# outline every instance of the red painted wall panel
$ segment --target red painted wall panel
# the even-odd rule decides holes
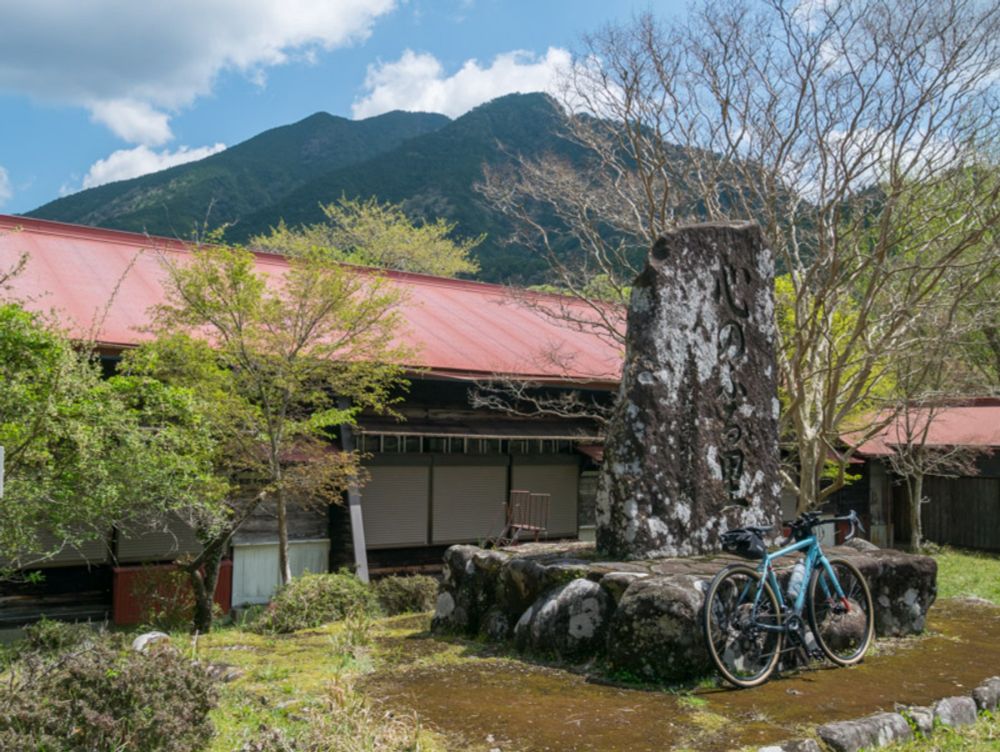
[[[113,568],[112,594],[113,598],[113,621],[115,625],[126,626],[138,624],[143,621],[149,606],[149,594],[155,594],[163,598],[175,599],[189,597],[190,586],[185,580],[181,585],[182,591],[177,591],[177,585],[168,579],[171,573],[176,570],[176,566],[172,564],[120,567]],[[232,560],[222,560],[214,600],[224,613],[228,613],[231,607],[232,587]]]

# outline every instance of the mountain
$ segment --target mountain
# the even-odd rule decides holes
[[[282,199],[287,194],[323,174],[353,164],[359,163],[395,148],[409,139],[437,130],[451,122],[445,115],[396,111],[359,121],[318,113],[293,124],[269,130],[207,158],[132,179],[106,184],[61,198],[33,210],[26,216],[170,236],[189,237],[196,228],[234,222]]]
[[[468,237],[486,233],[486,241],[475,251],[481,266],[480,277],[487,281],[538,282],[548,266],[534,253],[504,244],[510,228],[473,188],[482,178],[484,165],[495,166],[511,162],[511,153],[529,157],[549,153],[569,153],[573,148],[558,135],[562,114],[555,102],[543,94],[517,94],[501,97],[478,107],[436,131],[409,140],[398,147],[366,161],[331,171],[292,191],[282,199],[244,218],[226,234],[230,239],[245,240],[255,234],[264,233],[282,217],[290,226],[318,222],[324,218],[319,206],[343,195],[360,197],[377,196],[380,200],[401,203],[410,216],[431,219],[442,217],[457,223],[456,234]]]
[[[552,152],[572,159],[578,149],[559,136],[563,113],[555,101],[544,94],[513,94],[490,101],[451,121],[441,115],[395,112],[361,121],[351,121],[321,113],[286,127],[273,129],[211,157],[142,177],[85,190],[35,209],[29,216],[168,235],[186,237],[208,217],[208,227],[229,223],[225,238],[241,242],[285,220],[290,227],[324,220],[320,207],[344,195],[400,203],[411,217],[432,220],[441,216],[457,224],[456,234],[465,237],[488,236],[476,251],[483,281],[541,282],[548,266],[535,252],[504,243],[510,229],[506,219],[487,205],[473,187],[482,179],[483,166],[510,163],[514,154],[530,157]]]

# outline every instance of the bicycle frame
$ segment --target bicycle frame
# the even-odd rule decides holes
[[[804,568],[802,583],[791,609],[795,615],[801,616],[807,595],[810,579],[816,566],[822,566],[842,603],[849,608],[847,600],[838,578],[821,548],[815,535],[810,536],[766,555],[757,569],[771,586],[778,601],[780,610],[784,613],[787,608],[783,591],[779,584],[773,565],[773,561],[798,551],[805,551]],[[757,590],[754,600],[754,621],[757,627],[766,631],[786,631],[785,625],[773,625],[757,623],[756,613],[763,592],[762,588]],[[825,597],[831,596],[826,577],[819,580]]]

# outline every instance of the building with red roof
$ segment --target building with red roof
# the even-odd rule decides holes
[[[975,473],[953,473],[948,476],[928,475],[924,482],[925,503],[921,506],[921,519],[924,538],[936,543],[994,551],[1000,550],[1000,397],[981,397],[916,408],[907,414],[897,416],[872,437],[857,446],[855,455],[864,462],[861,481],[843,497],[855,497],[862,508],[857,511],[869,517],[873,540],[882,545],[908,545],[910,537],[909,504],[902,479],[894,475],[887,459],[895,453],[921,447],[933,451],[968,450]],[[850,435],[844,437],[845,443],[852,444]]]
[[[621,351],[596,327],[566,326],[559,318],[564,313],[576,320],[597,319],[589,306],[570,298],[507,288],[499,285],[410,273],[379,270],[404,294],[401,308],[407,324],[398,337],[414,350],[413,361],[406,364],[443,378],[474,380],[501,374],[542,382],[587,384],[606,389],[615,387],[621,370]],[[42,220],[0,215],[0,259],[16,259],[21,252],[28,255],[27,267],[14,281],[13,294],[30,302],[30,307],[56,311],[66,326],[78,337],[92,339],[101,347],[112,351],[137,344],[150,336],[143,331],[150,307],[162,301],[162,256],[181,258],[189,252],[187,243],[171,239]],[[288,265],[282,255],[255,253],[258,270],[268,275],[281,273]]]
[[[468,391],[476,382],[501,377],[553,389],[573,388],[605,402],[617,386],[622,362],[621,346],[605,334],[597,319],[624,315],[614,307],[598,311],[574,299],[458,279],[358,268],[358,274],[382,274],[403,293],[400,307],[405,323],[398,336],[411,352],[412,384],[401,410],[404,422],[363,415],[354,441],[368,453],[369,482],[342,507],[333,507],[327,515],[300,508],[289,524],[293,570],[324,571],[354,560],[360,568],[395,568],[436,563],[447,544],[480,541],[501,531],[511,489],[549,494],[548,536],[576,537],[588,526],[595,481],[593,452],[586,453],[600,437],[600,428],[589,420],[515,417],[470,407]],[[10,216],[0,215],[0,268],[6,268],[26,253],[26,268],[12,280],[8,294],[36,310],[53,312],[75,337],[94,343],[110,363],[121,351],[145,340],[150,308],[163,300],[163,258],[179,259],[190,252],[186,243],[173,239]],[[155,532],[114,531],[113,544],[62,552],[46,565],[64,568],[67,581],[94,584],[77,570],[125,569],[141,563],[166,562],[198,546],[188,530],[172,529]],[[277,581],[276,538],[273,520],[263,515],[243,527],[233,541],[232,604],[267,601]],[[278,254],[256,253],[257,270],[269,275],[280,275],[288,263]]]

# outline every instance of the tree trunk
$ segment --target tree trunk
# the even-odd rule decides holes
[[[909,504],[910,510],[911,542],[911,549],[915,552],[919,552],[922,547],[922,521],[921,512],[922,498],[923,478],[923,474],[915,474],[908,485],[910,492]]]
[[[208,554],[201,566],[196,566],[189,570],[189,574],[195,599],[192,630],[199,633],[207,633],[212,629],[213,619],[214,594],[217,586],[222,556],[223,546],[219,547]]]
[[[796,516],[812,510],[817,506],[820,492],[820,479],[823,468],[822,448],[820,442],[816,441],[800,442],[799,481],[799,491],[796,506]]]
[[[282,585],[287,584],[292,578],[290,567],[288,547],[287,512],[287,505],[285,497],[284,490],[279,487],[277,494],[277,519],[279,552],[279,567]]]
[[[995,375],[1000,378],[1000,330],[994,326],[983,326],[983,332],[993,356],[994,362]]]

